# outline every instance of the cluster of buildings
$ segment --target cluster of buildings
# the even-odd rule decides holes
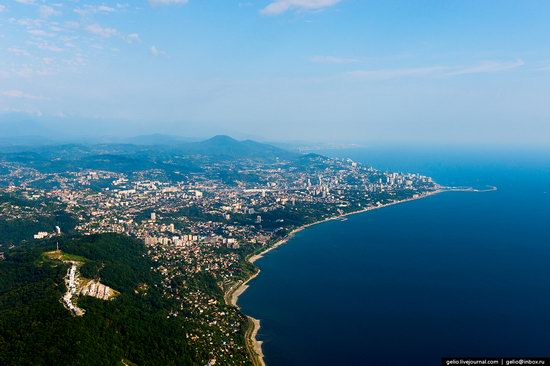
[[[37,240],[46,239],[44,238],[49,238],[56,235],[61,235],[61,231],[60,227],[56,225],[55,227],[55,231],[54,232],[40,231],[33,235],[33,238]]]
[[[66,207],[56,198],[51,200],[45,190],[28,187],[26,185],[20,186],[11,185],[0,189],[0,220],[17,223],[21,226],[26,222],[36,222],[38,218],[44,218],[53,221],[55,211],[63,211]],[[61,230],[58,226],[54,226],[48,229],[51,231],[39,230],[29,237],[37,239],[41,239],[55,235],[60,234]],[[0,174],[0,182],[2,182],[2,178]],[[22,172],[18,171],[19,175]],[[0,238],[1,241],[5,238]]]
[[[232,359],[237,354],[245,352],[242,341],[245,318],[238,310],[224,303],[222,293],[251,274],[245,258],[273,243],[298,226],[341,214],[417,196],[439,188],[429,177],[413,174],[381,172],[349,160],[310,157],[308,163],[283,161],[265,163],[247,160],[205,164],[201,173],[187,174],[176,180],[161,171],[143,171],[130,174],[90,170],[62,173],[41,173],[31,169],[11,167],[10,176],[0,178],[18,182],[17,186],[11,184],[8,189],[56,201],[79,220],[75,230],[85,235],[114,232],[142,239],[154,264],[153,270],[163,278],[159,285],[166,298],[175,300],[176,305],[167,317],[185,317],[192,326],[188,337],[190,341],[212,350],[212,358],[223,364],[232,364]],[[86,287],[86,294],[106,293],[107,288]],[[44,189],[32,183],[47,182],[51,189]],[[69,274],[68,287],[72,283]]]

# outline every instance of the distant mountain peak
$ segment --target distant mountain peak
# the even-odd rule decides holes
[[[216,135],[205,141],[203,142],[220,143],[239,143],[239,141],[227,135]]]
[[[217,135],[209,139],[201,142],[192,143],[179,147],[183,150],[187,152],[227,158],[237,158],[268,159],[291,159],[296,158],[299,154],[270,145],[250,140],[240,141],[226,135]]]

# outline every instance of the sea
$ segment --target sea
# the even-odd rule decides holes
[[[525,149],[380,147],[354,149],[320,151],[327,156],[347,157],[382,170],[415,172],[431,176],[442,185],[477,187],[496,186],[498,190],[484,193],[450,192],[351,216],[346,219],[322,223],[300,232],[286,244],[270,252],[256,263],[262,271],[238,301],[244,313],[262,320],[258,338],[262,342],[267,366],[315,365],[420,366],[441,365],[441,357],[550,357],[550,152],[542,150]]]

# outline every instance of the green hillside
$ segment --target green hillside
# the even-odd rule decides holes
[[[109,301],[104,301],[89,297],[80,297],[77,305],[87,310],[83,317],[75,317],[61,304],[60,299],[65,290],[63,279],[67,271],[68,265],[60,261],[43,256],[43,252],[55,249],[55,243],[43,244],[32,243],[23,245],[6,254],[6,260],[0,262],[0,365],[115,365],[123,361],[128,364],[149,365],[197,365],[208,356],[199,354],[187,344],[185,322],[177,318],[166,318],[171,305],[162,295],[158,287],[159,279],[150,269],[152,265],[141,242],[122,236],[112,234],[66,239],[60,245],[65,253],[87,258],[81,269],[82,275],[88,278],[101,278],[101,282],[120,292],[119,296]]]

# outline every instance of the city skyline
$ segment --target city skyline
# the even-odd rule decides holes
[[[550,110],[546,103],[550,74],[550,50],[543,46],[550,33],[546,20],[550,5],[543,2],[520,3],[509,1],[443,3],[434,1],[377,3],[353,0],[311,0],[241,1],[155,0],[126,3],[77,1],[15,0],[0,4],[0,112],[2,121],[31,119],[46,127],[72,135],[135,135],[157,133],[196,137],[224,134],[274,141],[303,140],[334,142],[479,144],[498,145],[546,145],[550,140]]]

